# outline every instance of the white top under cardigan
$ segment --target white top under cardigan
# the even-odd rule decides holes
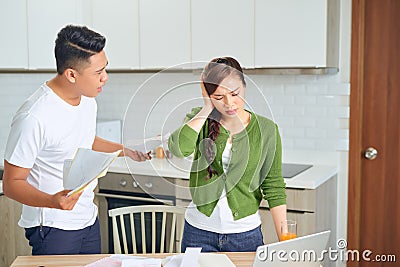
[[[240,233],[255,229],[257,227],[261,224],[261,220],[258,210],[256,213],[241,219],[235,221],[231,212],[226,196],[226,191],[224,189],[218,202],[210,217],[208,217],[197,209],[195,204],[192,201],[187,208],[185,216],[186,221],[191,225],[200,229],[222,234]],[[226,174],[229,163],[231,154],[232,145],[228,140],[222,155],[222,162],[224,171]]]

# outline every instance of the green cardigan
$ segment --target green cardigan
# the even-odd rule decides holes
[[[231,157],[227,173],[223,173],[222,156],[230,132],[221,126],[219,135],[215,141],[215,157],[211,165],[218,173],[207,180],[207,162],[201,152],[204,140],[208,135],[208,121],[206,121],[199,133],[194,130],[186,124],[174,131],[169,138],[168,145],[171,152],[177,157],[187,157],[194,152],[194,156],[190,176],[190,189],[193,201],[196,205],[199,211],[210,217],[225,187],[227,194],[227,200],[235,221],[255,213],[258,209],[263,196],[268,202],[270,208],[281,205],[286,204],[285,184],[282,175],[282,159],[281,141],[277,125],[269,119],[250,112],[251,119],[246,129],[232,137]],[[202,108],[193,108],[191,113],[187,114],[186,121],[192,119]]]

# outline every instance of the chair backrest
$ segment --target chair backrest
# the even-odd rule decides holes
[[[136,253],[149,253],[150,239],[151,235],[151,253],[177,252],[181,252],[181,245],[184,223],[185,208],[181,207],[164,205],[141,205],[137,206],[131,206],[113,209],[109,210],[109,215],[112,219],[113,237],[114,253]]]

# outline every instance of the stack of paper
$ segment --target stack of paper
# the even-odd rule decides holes
[[[92,181],[96,179],[104,176],[107,172],[109,167],[112,163],[118,156],[120,154],[121,150],[112,153],[98,152],[90,149],[82,148],[78,148],[73,159],[68,159],[64,161],[63,172],[63,185],[65,189],[73,190],[67,194],[70,195],[81,191]]]

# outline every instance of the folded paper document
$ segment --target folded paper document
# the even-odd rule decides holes
[[[163,136],[159,135],[154,137],[143,139],[135,139],[129,140],[124,144],[127,148],[138,151],[144,153],[146,153],[153,150],[158,147],[167,142],[170,135],[170,133],[168,133]]]
[[[71,195],[81,191],[91,182],[96,179],[104,176],[107,172],[109,167],[118,156],[120,154],[121,150],[112,153],[98,152],[90,149],[82,148],[78,148],[73,159],[68,159],[64,161],[63,172],[63,185],[65,189],[73,190],[67,194]]]

